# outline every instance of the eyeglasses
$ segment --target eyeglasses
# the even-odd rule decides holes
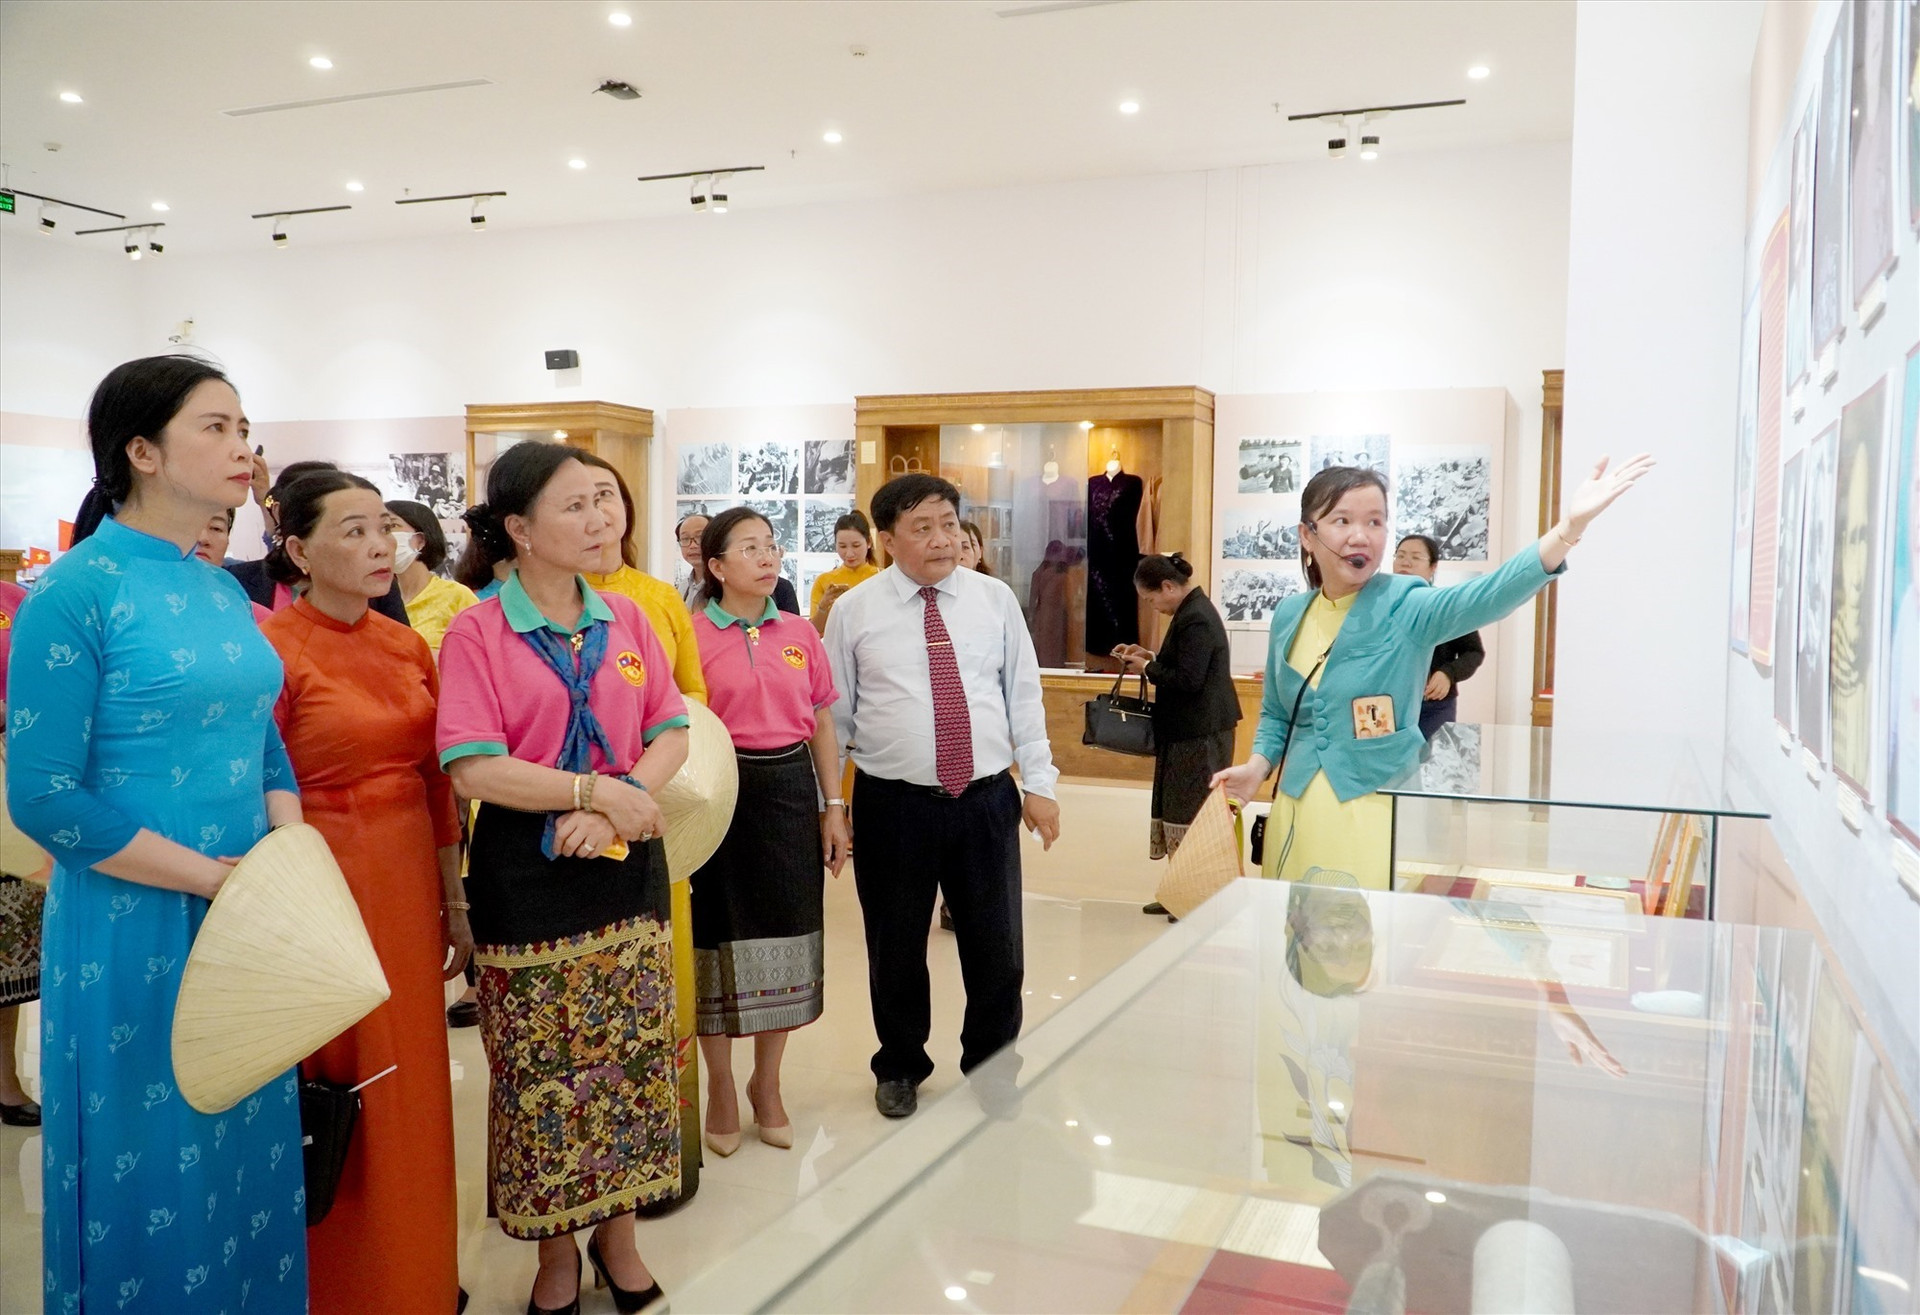
[[[727,550],[717,556],[723,557],[731,555],[740,557],[748,561],[763,562],[781,560],[784,554],[782,548],[776,544],[767,546],[746,546]]]
[[[702,536],[696,535],[691,536],[682,536],[677,539],[678,544],[683,547],[698,547]]]

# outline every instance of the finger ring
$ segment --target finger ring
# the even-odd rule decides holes
[[[649,841],[653,838],[653,834],[651,830],[643,830],[638,838],[640,842],[644,843]]]

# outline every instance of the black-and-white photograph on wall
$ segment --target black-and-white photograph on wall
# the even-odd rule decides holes
[[[1241,439],[1238,445],[1237,492],[1244,494],[1265,493],[1298,494],[1305,480],[1305,444],[1301,438],[1251,437]]]
[[[683,446],[679,452],[675,486],[676,495],[729,495],[733,489],[732,445],[722,442]]]
[[[1824,764],[1828,759],[1828,683],[1830,627],[1829,597],[1833,542],[1832,534],[1835,494],[1834,461],[1837,427],[1832,425],[1809,444],[1803,476],[1805,483],[1796,656],[1797,682],[1797,719],[1800,743]]]
[[[835,549],[835,521],[852,511],[854,503],[852,498],[831,499],[809,499],[804,503],[803,551],[811,553],[832,553]]]
[[[1220,556],[1225,559],[1298,561],[1300,554],[1298,499],[1289,499],[1272,509],[1232,509],[1224,513]]]
[[[676,526],[689,517],[697,515],[711,518],[736,503],[732,499],[722,497],[705,499],[675,499],[675,522]]]
[[[800,552],[799,507],[798,501],[782,500],[750,499],[743,504],[766,518],[772,527],[776,543],[789,555]]]
[[[809,495],[851,495],[855,489],[854,439],[832,439],[828,440],[809,440],[804,445],[804,492]]]
[[[1810,353],[1817,358],[1838,338],[1842,330],[1843,282],[1846,236],[1846,158],[1848,98],[1848,40],[1850,29],[1844,9],[1834,27],[1822,64],[1814,169],[1812,305]]]
[[[1851,106],[1849,118],[1849,208],[1853,304],[1866,300],[1895,261],[1895,131],[1898,100],[1894,86],[1898,12],[1892,0],[1851,0],[1852,33]]]
[[[797,495],[799,491],[800,457],[798,444],[768,441],[741,447],[739,454],[739,491],[745,494]]]
[[[1884,377],[1843,409],[1835,461],[1836,485],[1831,599],[1830,688],[1831,756],[1835,771],[1861,798],[1871,801],[1870,785],[1875,754],[1872,703],[1877,680],[1879,632],[1876,603],[1880,596],[1881,507],[1883,503],[1888,387]]]
[[[1331,466],[1372,468],[1385,479],[1390,477],[1392,441],[1390,435],[1380,434],[1330,436],[1316,435],[1311,438],[1311,466],[1314,474]]]
[[[383,483],[390,500],[411,500],[428,506],[440,520],[457,520],[467,509],[465,472],[456,468],[452,453],[437,452],[433,453],[396,453],[389,456],[391,478]]]
[[[1795,452],[1784,464],[1781,475],[1774,618],[1773,667],[1772,672],[1774,713],[1777,723],[1791,733],[1797,731],[1795,667],[1799,573],[1803,503],[1802,475],[1805,453]]]
[[[1302,591],[1305,587],[1298,567],[1273,570],[1236,568],[1228,570],[1220,589],[1219,601],[1228,622],[1258,622],[1268,620],[1279,603],[1287,597]]]
[[[1491,513],[1492,452],[1486,445],[1401,446],[1396,450],[1391,517],[1396,538],[1415,533],[1428,534],[1440,544],[1440,561],[1488,561]]]
[[[1808,345],[1812,258],[1813,167],[1818,96],[1810,96],[1792,144],[1790,177],[1788,279],[1785,334],[1785,376],[1788,389],[1797,388],[1809,374]]]

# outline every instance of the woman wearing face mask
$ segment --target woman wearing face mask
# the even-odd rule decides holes
[[[1652,458],[1642,453],[1609,474],[1604,457],[1569,501],[1567,513],[1547,535],[1486,576],[1439,589],[1416,577],[1381,573],[1388,514],[1386,480],[1370,468],[1330,467],[1314,475],[1302,493],[1301,560],[1311,590],[1282,600],[1273,615],[1262,712],[1250,760],[1212,777],[1234,799],[1248,800],[1278,765],[1282,775],[1264,841],[1264,875],[1297,881],[1313,867],[1349,872],[1364,886],[1385,890],[1390,885],[1390,802],[1376,791],[1416,761],[1424,741],[1416,721],[1433,648],[1453,636],[1493,623],[1514,610],[1562,571],[1568,552],[1594,520],[1652,467]]]
[[[540,1244],[540,1267],[529,1303],[532,1312],[578,1310],[580,1259],[573,1232],[596,1224],[587,1253],[621,1311],[635,1311],[661,1295],[635,1244],[634,1208],[675,1194],[681,1179],[669,893],[660,809],[651,796],[680,768],[687,754],[686,708],[652,628],[631,599],[593,592],[581,574],[598,568],[615,536],[595,490],[594,469],[559,444],[523,443],[502,454],[488,473],[488,501],[473,510],[484,541],[510,541],[516,566],[497,597],[458,615],[444,638],[437,740],[459,795],[480,801],[467,882],[490,1080],[490,1190],[504,1232]]]
[[[439,677],[422,636],[368,608],[391,588],[396,549],[376,487],[352,473],[325,470],[291,481],[282,494],[273,566],[303,583],[298,600],[261,626],[287,671],[275,715],[303,790],[306,820],[321,831],[347,878],[391,989],[389,1001],[304,1062],[305,1074],[353,1087],[395,1066],[360,1092],[362,1105],[332,1210],[309,1234],[312,1311],[454,1311],[458,1298],[453,1126],[442,983],[463,970],[472,947],[459,868],[459,830],[451,789],[433,750]]]
[[[415,501],[398,500],[385,503],[382,530],[392,538],[394,548],[392,568],[397,577],[411,627],[426,641],[431,651],[437,655],[443,636],[455,616],[480,601],[474,592],[465,585],[436,574],[448,555],[445,534],[431,509]]]
[[[811,589],[810,614],[816,630],[823,635],[833,605],[847,590],[880,573],[872,547],[872,532],[866,517],[856,510],[839,517],[835,523],[835,551],[841,564],[815,578]]]
[[[47,1310],[217,1312],[302,1312],[306,1305],[306,1246],[297,1081],[291,1068],[224,1115],[201,1115],[178,1093],[168,1040],[182,971],[211,900],[236,862],[270,827],[302,819],[292,771],[271,713],[282,684],[281,661],[259,632],[236,580],[194,556],[196,540],[214,513],[246,501],[252,474],[237,392],[214,366],[195,358],[163,355],[116,367],[96,389],[87,418],[96,479],[74,522],[73,548],[50,567],[16,623],[9,679],[8,805],[16,824],[55,858],[42,935],[43,1298]]]
[[[683,695],[706,702],[706,687],[690,613],[673,587],[638,569],[638,552],[633,539],[634,503],[624,480],[611,464],[593,453],[579,452],[578,459],[593,470],[596,500],[612,525],[612,536],[597,569],[584,574],[588,584],[597,592],[622,594],[636,603],[649,621],[668,661],[674,683]]]

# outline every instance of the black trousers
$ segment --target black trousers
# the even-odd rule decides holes
[[[1021,793],[1007,773],[975,780],[959,797],[942,797],[923,787],[857,772],[854,791],[855,875],[867,942],[870,995],[879,1048],[869,1065],[877,1080],[923,1081],[935,1068],[925,1048],[931,1025],[927,941],[937,892],[944,895],[954,926],[966,998],[962,1034],[962,1072],[969,1072],[1019,1036],[1024,968],[1020,853]]]

